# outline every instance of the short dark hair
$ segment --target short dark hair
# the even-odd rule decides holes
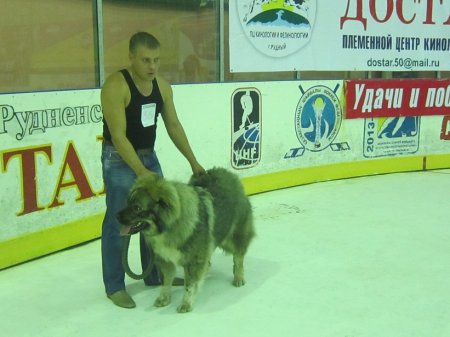
[[[134,53],[136,50],[138,46],[143,46],[147,47],[151,49],[156,49],[160,47],[160,43],[157,38],[150,34],[146,32],[137,32],[130,38],[129,45],[129,52]]]

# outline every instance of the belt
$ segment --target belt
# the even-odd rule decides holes
[[[138,155],[142,155],[151,154],[154,152],[153,148],[144,148],[140,149],[135,149],[135,150]],[[111,141],[105,140],[104,139],[104,144],[108,146],[114,147],[114,146]]]
[[[136,153],[139,155],[140,154],[144,155],[148,154],[152,154],[154,152],[152,148],[146,148],[142,149],[136,149]]]

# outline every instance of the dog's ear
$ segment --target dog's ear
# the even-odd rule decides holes
[[[168,208],[169,210],[169,205],[167,201],[162,198],[160,198],[157,203],[158,203],[158,205],[162,208],[167,210]]]
[[[179,216],[181,207],[178,192],[173,185],[163,181],[158,191],[158,198],[157,200],[158,206],[166,215],[170,215],[172,217],[178,218]]]
[[[160,234],[166,231],[167,227],[161,217],[157,216],[156,217],[154,223],[158,232]]]
[[[130,201],[134,199],[136,194],[144,190],[143,187],[137,186],[135,186],[135,187],[131,189],[128,196],[128,200]]]
[[[135,181],[132,189],[140,189],[138,188],[148,189],[148,186],[155,184],[155,182],[161,179],[157,174],[149,174],[151,175],[147,175],[140,177],[138,177]]]

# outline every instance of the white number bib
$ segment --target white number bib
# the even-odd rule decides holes
[[[150,104],[145,104],[141,106],[141,120],[143,127],[146,127],[154,125],[155,123],[156,103],[148,103]]]

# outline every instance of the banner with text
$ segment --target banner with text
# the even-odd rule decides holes
[[[352,80],[346,81],[346,119],[355,118],[384,117],[418,116],[435,115],[450,115],[450,80],[404,79],[397,80]]]
[[[357,0],[333,1],[301,0],[229,0],[229,24],[230,72],[323,70],[336,71],[428,71],[450,70],[450,1]]]
[[[104,207],[104,190],[100,164],[101,144],[99,137],[102,133],[102,110],[100,104],[100,91],[96,89],[87,90],[43,92],[0,95],[0,183],[2,187],[1,201],[0,242],[85,218],[102,212]]]

